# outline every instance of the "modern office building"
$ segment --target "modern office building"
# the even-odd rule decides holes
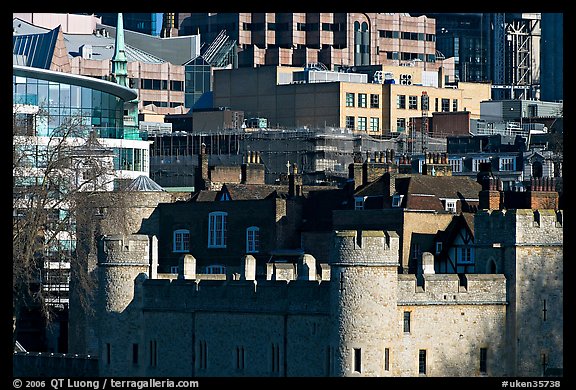
[[[14,126],[13,145],[14,155],[21,157],[14,167],[14,215],[16,219],[26,215],[27,194],[45,184],[46,176],[54,174],[48,197],[57,197],[62,193],[81,191],[108,191],[121,186],[124,181],[149,175],[149,142],[141,137],[138,124],[137,92],[126,85],[126,60],[122,41],[115,45],[116,50],[112,58],[113,66],[107,78],[116,82],[70,73],[71,67],[62,29],[58,27],[43,34],[13,35],[13,108]],[[69,202],[62,202],[61,206],[53,207],[49,201],[49,230],[55,223],[54,238],[44,250],[45,259],[40,281],[47,303],[67,314],[69,302],[69,275],[76,244],[73,219],[68,218],[70,213]],[[48,337],[45,345],[28,344],[28,340],[21,339],[21,343],[29,348],[55,352],[66,351],[65,334],[53,334],[53,338]],[[70,159],[65,163],[52,157],[56,150],[60,157],[64,152]],[[92,182],[91,169],[106,169]],[[63,332],[67,325],[59,324]],[[55,163],[62,167],[54,170]],[[88,163],[100,161],[96,166]],[[69,221],[70,226],[62,226]],[[46,237],[50,237],[47,229]]]
[[[563,13],[542,13],[541,26],[542,33],[541,58],[541,99],[548,101],[559,101],[563,100],[563,72],[564,58],[563,60],[564,47],[563,32],[564,34],[563,19]]]
[[[245,111],[245,117],[262,117],[267,119],[270,126],[323,128],[327,127],[344,128],[378,137],[410,133],[413,128],[414,119],[431,116],[433,112],[452,112],[469,111],[472,118],[480,118],[480,101],[490,99],[490,83],[469,83],[461,82],[456,86],[444,86],[443,67],[436,71],[424,71],[419,67],[396,66],[382,66],[380,71],[372,72],[370,77],[365,73],[334,72],[310,67],[263,66],[256,68],[241,68],[214,71],[214,105]],[[384,75],[381,80],[374,76],[378,72]],[[385,75],[391,75],[387,81]]]
[[[163,13],[123,13],[124,29],[154,36],[159,36],[162,30],[163,18]],[[103,24],[117,27],[117,13],[96,13],[97,16],[101,17]]]
[[[541,13],[426,13],[413,15],[424,15],[435,20],[436,49],[444,56],[455,58],[456,72],[459,81],[491,81],[493,85],[492,99],[540,98],[541,55],[540,50],[546,47],[540,43],[541,33]]]
[[[185,112],[184,91],[185,74],[183,64],[199,54],[199,47],[197,37],[186,37],[171,39],[163,39],[140,33],[123,31],[124,42],[124,51],[126,56],[129,87],[138,90],[138,106],[140,111],[146,109],[160,114]],[[68,63],[66,72],[103,79],[109,79],[116,44],[115,39],[117,28],[107,27],[96,21],[93,30],[88,32],[76,29],[67,34],[63,32],[60,43],[67,54],[61,61]],[[41,28],[16,17],[13,21],[13,33],[15,37],[37,35],[37,40],[47,40],[40,37],[43,33],[47,38],[49,33],[62,24],[56,13],[45,17],[46,21]],[[78,23],[71,20],[83,20],[88,16],[82,15],[67,14],[70,26]],[[36,16],[33,20],[38,20],[40,16]],[[176,53],[170,58],[169,53]]]
[[[199,33],[207,42],[211,42],[223,29],[238,44],[238,66],[281,65],[303,66],[309,63],[320,62],[332,70],[335,65],[355,66],[380,64],[395,65],[407,64],[414,62],[425,69],[437,69],[438,65],[435,43],[436,33],[435,20],[424,16],[414,17],[404,13],[313,13],[177,13],[173,18],[179,35],[187,35]]]

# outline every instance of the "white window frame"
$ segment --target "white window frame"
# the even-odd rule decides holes
[[[458,158],[449,158],[448,160],[451,167],[452,172],[455,173],[453,172],[459,173],[457,172],[462,172],[462,158],[460,157]]]
[[[516,157],[512,156],[503,156],[499,158],[499,171],[511,172],[516,170]],[[507,166],[511,165],[511,169],[503,169],[509,167]]]
[[[379,118],[377,117],[370,117],[370,131],[377,132],[375,131],[379,131]]]
[[[260,247],[260,228],[256,226],[251,226],[246,229],[246,253],[259,253]]]
[[[473,158],[472,165],[472,171],[475,172],[479,172],[479,167],[480,163],[488,163],[490,162],[490,158],[486,157],[487,158]]]
[[[353,93],[347,92],[345,96],[346,102],[346,107],[355,107],[355,94]]]
[[[455,199],[445,199],[445,211],[456,213],[457,200]]]
[[[187,229],[178,229],[173,232],[173,253],[184,253],[189,252],[190,248],[190,231]],[[185,238],[187,234],[187,245]]]
[[[367,117],[358,117],[358,130],[362,131],[366,131],[367,125]]]
[[[208,248],[226,248],[227,217],[228,213],[224,212],[209,212],[208,235]]]
[[[367,94],[365,93],[358,93],[358,107],[363,108],[367,108]]]

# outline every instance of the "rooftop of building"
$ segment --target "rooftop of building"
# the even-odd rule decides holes
[[[51,81],[73,85],[79,85],[109,93],[119,97],[126,101],[131,101],[137,97],[136,91],[112,82],[91,77],[61,72],[53,71],[45,69],[13,64],[13,74],[17,76],[37,78]]]
[[[158,192],[165,191],[163,188],[150,178],[148,176],[142,175],[136,178],[130,183],[129,183],[125,189],[127,191],[135,191],[146,192],[151,191]]]
[[[97,32],[93,34],[71,34],[63,33],[66,46],[69,58],[73,58],[81,55],[81,47],[85,45],[92,47],[92,60],[111,60],[115,52],[115,35],[103,34]],[[13,46],[27,47],[39,50],[38,54],[45,53],[50,49],[50,45],[54,45],[56,41],[53,35],[57,33],[58,27],[51,30],[46,28],[36,26],[17,18],[13,18]],[[158,64],[167,62],[166,60],[149,53],[126,42],[125,45],[125,51],[128,62],[154,63]],[[40,57],[46,59],[47,55]]]
[[[478,194],[481,189],[481,185],[475,180],[466,176],[435,176],[416,174],[412,174],[405,177],[401,177],[396,180],[396,190],[399,194],[406,195],[415,203],[423,201],[416,198],[428,197],[433,194],[436,198],[459,199],[478,199]],[[411,206],[410,199],[405,207],[412,208],[416,208]]]

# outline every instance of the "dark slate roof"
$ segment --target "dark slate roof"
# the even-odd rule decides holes
[[[386,186],[384,180],[384,176],[380,176],[377,180],[366,184],[357,188],[354,195],[357,196],[384,196]]]
[[[261,200],[267,198],[271,196],[276,196],[276,192],[280,189],[278,186],[269,185],[253,184],[224,184],[221,191],[227,190],[230,196],[230,200]]]
[[[407,192],[403,193],[405,195],[413,195],[417,194],[428,195],[434,195],[439,198],[468,199],[478,199],[481,186],[477,181],[467,176],[440,176],[414,175],[407,178],[400,178],[397,180],[408,180],[408,185]],[[396,187],[398,192],[402,194],[399,190],[398,181]]]
[[[418,194],[408,194],[403,201],[404,204],[400,206],[408,209],[417,210],[434,210],[439,211],[444,210],[442,203],[438,197],[431,195],[433,196]]]
[[[147,176],[141,175],[135,179],[126,187],[126,191],[140,191],[144,192],[148,191],[157,192],[165,191],[163,188]]]
[[[348,208],[348,204],[350,193],[343,189],[334,188],[315,191],[310,191],[305,198],[303,212],[304,219],[302,229],[308,231],[323,231],[332,229],[332,211],[335,210]]]
[[[210,202],[215,201],[219,192],[217,191],[201,190],[192,196],[189,201],[194,202]]]
[[[481,189],[481,185],[471,178],[466,176],[434,176],[415,174],[407,176],[396,178],[396,182],[395,189],[398,194],[405,195],[400,207],[416,210],[435,210],[440,211],[445,209],[440,200],[444,198],[465,200],[477,200]]]

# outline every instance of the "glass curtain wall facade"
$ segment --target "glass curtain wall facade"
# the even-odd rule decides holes
[[[154,36],[159,36],[162,28],[163,13],[123,13],[123,19],[124,29],[138,32]],[[118,14],[116,13],[97,13],[96,15],[101,16],[103,24],[116,27]]]
[[[59,128],[72,118],[82,125],[77,135],[81,137],[88,137],[91,131],[95,131],[98,138],[102,140],[110,139],[144,141],[137,129],[131,126],[124,126],[124,101],[119,97],[107,92],[84,86],[52,81],[38,77],[19,75],[17,70],[13,72],[13,105],[18,106],[35,106],[42,110],[42,114],[31,114],[24,110],[21,114],[15,107],[14,120],[21,124],[25,124],[26,134],[20,134],[41,137],[53,137]],[[139,171],[148,174],[148,142],[140,147],[114,147],[114,170]]]
[[[212,107],[212,100],[208,98],[211,90],[211,65],[205,61],[202,57],[198,57],[185,65],[185,107],[198,108],[205,108]],[[208,94],[203,97],[204,93]]]

